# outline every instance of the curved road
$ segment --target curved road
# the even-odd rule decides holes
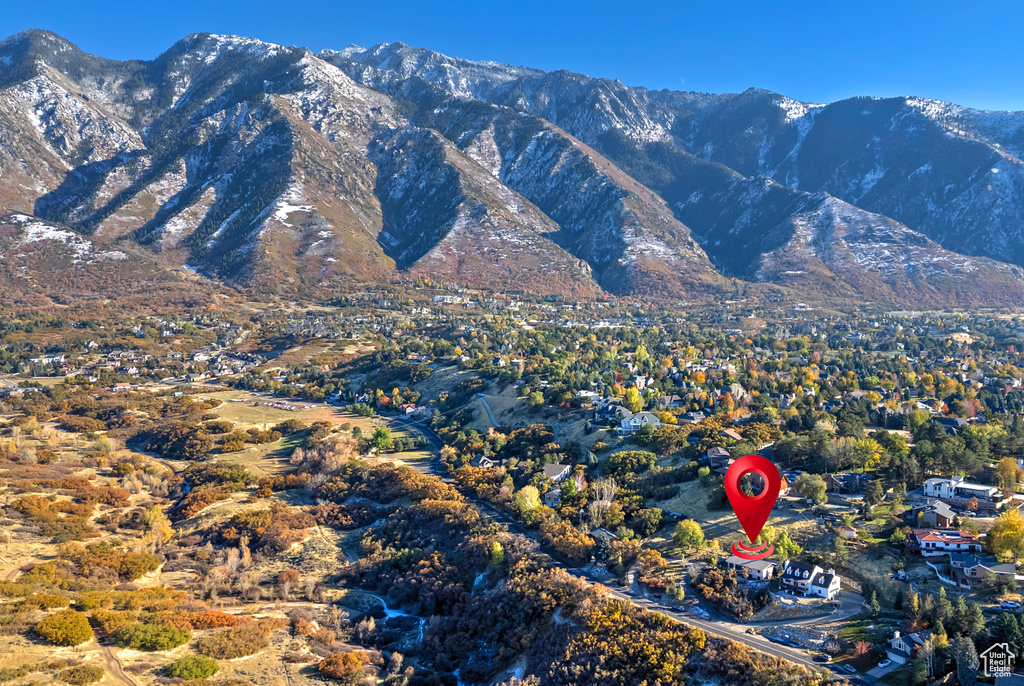
[[[485,410],[491,424],[496,428],[500,426],[500,425],[488,404],[485,396],[479,395],[478,397]]]

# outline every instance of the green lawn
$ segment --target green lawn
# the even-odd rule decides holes
[[[877,681],[879,683],[889,686],[912,686],[913,669],[912,665],[905,665],[894,671],[887,674]]]
[[[847,620],[837,633],[840,639],[853,643],[863,640],[873,643],[880,643],[885,641],[891,636],[891,632],[888,628],[879,626],[886,618],[873,619],[866,613],[861,613]],[[874,629],[867,628],[874,625]]]

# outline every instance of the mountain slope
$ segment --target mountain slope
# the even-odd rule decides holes
[[[521,115],[503,107],[455,99],[429,111],[423,121],[450,139],[496,178],[534,203],[558,225],[552,239],[591,267],[599,284],[610,292],[683,297],[723,287],[724,281],[684,224],[676,219],[664,201],[588,146],[543,119]]]
[[[213,279],[259,293],[312,298],[402,276],[490,289],[587,298],[607,294],[715,302],[744,279],[755,292],[784,287],[802,295],[889,304],[951,306],[1015,303],[1024,293],[1022,270],[978,255],[1024,264],[1024,114],[986,113],[916,98],[852,99],[825,106],[800,103],[766,91],[719,95],[648,90],[572,73],[465,60],[398,43],[318,53],[239,37],[193,33],[153,60],[119,62],[89,55],[52,33],[30,30],[0,42],[0,210],[23,218],[8,226],[37,224],[89,243],[91,250],[151,265],[131,277],[155,279],[187,264]],[[43,259],[2,270],[11,279],[63,264]]]
[[[663,266],[673,246],[684,246],[695,239],[721,272],[729,276],[766,281],[810,291],[822,288],[810,278],[794,279],[783,272],[822,273],[819,269],[774,270],[761,268],[763,256],[772,252],[772,262],[792,241],[795,228],[822,205],[822,195],[775,183],[772,174],[797,174],[789,168],[820,109],[759,90],[729,97],[650,91],[569,73],[501,72],[493,64],[475,65],[400,44],[386,44],[367,50],[351,49],[325,57],[365,85],[409,99],[418,106],[426,122],[491,165],[495,174],[538,204],[563,227],[562,240],[574,253],[588,258],[601,284],[625,284],[632,293],[641,291],[637,284],[650,284],[678,295],[694,288],[685,266],[691,260],[672,260],[670,269],[650,269],[670,278],[632,278],[621,270],[609,270],[607,278],[601,276],[617,251],[623,264],[643,264],[627,255],[619,220],[593,221],[611,206],[593,195],[599,178],[626,179],[622,198],[646,198],[643,211],[648,228],[637,244]],[[954,260],[931,260],[938,247],[912,231],[898,231],[881,242],[861,242],[857,248],[862,259],[846,261],[844,296],[874,300],[948,302],[1009,301],[1020,292],[1018,270],[957,269]],[[894,275],[871,269],[897,248],[910,259],[916,253],[931,266],[893,288]],[[559,135],[598,164],[568,174],[560,156],[547,150]],[[849,213],[823,212],[814,219],[830,235],[845,235]],[[877,222],[869,211],[858,222]],[[669,207],[677,222],[666,221],[666,211]],[[871,182],[870,173],[863,174],[862,187]],[[468,97],[488,100],[491,109]],[[578,212],[573,203],[589,208],[587,213]],[[460,65],[472,76],[460,77]],[[509,134],[527,128],[530,135]],[[557,179],[571,177],[569,186]]]
[[[546,118],[592,146],[629,171],[651,166],[643,147],[651,144],[674,145],[704,160],[720,163],[746,176],[767,176],[786,186],[811,192],[824,191],[873,212],[890,216],[952,250],[1024,264],[1024,167],[1020,160],[1024,142],[1024,113],[983,112],[919,98],[855,98],[824,106],[801,103],[770,92],[753,89],[741,94],[712,95],[648,90],[562,71],[542,74],[516,72],[484,80],[497,70],[491,64],[486,71],[467,66],[479,75],[471,92],[476,97]],[[397,44],[385,44],[366,51],[349,50],[344,57],[359,64],[346,70],[371,87],[409,94],[411,80],[433,89],[435,98],[464,96],[450,85],[459,81],[450,63],[442,80],[436,67],[449,59]],[[659,192],[672,180],[651,185]]]

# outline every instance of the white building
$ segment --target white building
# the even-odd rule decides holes
[[[979,484],[966,481],[963,477],[933,477],[925,482],[923,486],[924,496],[929,497],[968,500],[975,498],[982,500],[987,500],[998,503],[1003,500],[999,487]]]
[[[556,463],[554,464],[548,464],[544,465],[543,470],[544,476],[558,483],[563,481],[570,475],[571,465]]]
[[[978,534],[973,532],[952,530],[932,529],[915,529],[913,532],[922,556],[929,557],[943,555],[947,553],[980,553],[983,548]]]
[[[735,569],[739,575],[745,569],[749,579],[766,580],[771,578],[777,566],[777,562],[768,559],[756,560],[749,560],[733,555],[726,559],[726,565],[728,569]]]
[[[660,427],[661,423],[655,415],[649,412],[640,412],[636,414],[630,414],[622,419],[620,426],[616,432],[621,436],[631,435],[647,424],[651,424],[656,428]]]
[[[825,571],[817,565],[799,561],[786,561],[781,580],[781,584],[784,589],[810,596],[811,595],[820,597],[830,600],[836,596],[841,589],[841,577],[832,569]]]

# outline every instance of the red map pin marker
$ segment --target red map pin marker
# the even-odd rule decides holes
[[[730,466],[725,476],[724,485],[730,503],[751,543],[755,542],[767,520],[777,500],[781,486],[781,477],[775,465],[763,456],[754,454],[741,457]],[[749,547],[741,543],[732,545],[733,554],[746,559],[762,559],[774,553],[774,546]],[[751,473],[760,475],[764,487],[757,496],[748,496],[740,488],[741,481],[744,476]]]

